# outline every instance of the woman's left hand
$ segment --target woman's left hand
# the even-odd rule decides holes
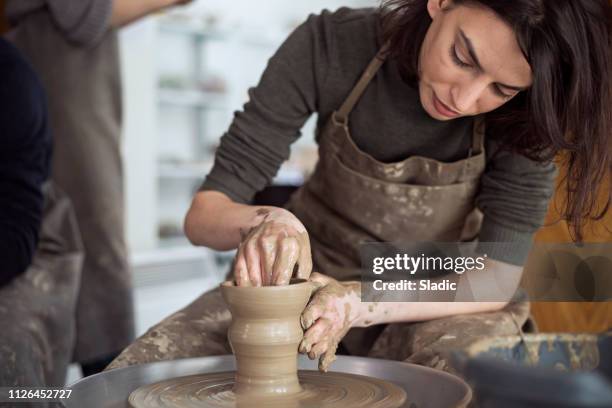
[[[330,277],[315,272],[310,276],[310,280],[319,286],[301,316],[301,324],[305,331],[303,339],[299,347],[299,353],[307,353],[311,361],[319,357],[319,370],[325,372],[336,358],[335,353],[339,343],[348,331],[352,327],[358,322],[361,316],[361,284],[357,282],[340,282]]]

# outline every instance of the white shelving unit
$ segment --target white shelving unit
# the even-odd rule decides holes
[[[278,43],[272,39],[235,32],[224,32],[208,29],[188,21],[175,21],[159,18],[158,25],[159,44],[167,49],[183,49],[183,55],[173,60],[161,59],[159,63],[157,74],[158,131],[159,135],[158,169],[159,236],[161,247],[180,243],[182,217],[187,209],[191,197],[212,167],[214,160],[214,151],[222,134],[230,124],[233,112],[240,104],[230,97],[230,79],[221,75],[232,75],[226,71],[221,74],[210,69],[208,48],[222,43],[223,49],[248,49],[269,57]],[[280,170],[272,183],[298,185],[304,182],[303,172],[287,163]],[[210,122],[210,115],[222,116],[225,120],[221,126]],[[186,130],[182,134],[177,129]]]
[[[150,253],[176,258],[188,252],[168,252],[191,247],[182,234],[182,221],[194,194],[212,167],[216,148],[220,138],[229,127],[235,111],[240,109],[248,99],[247,89],[256,85],[269,59],[291,30],[291,24],[299,19],[280,12],[271,15],[265,11],[265,21],[258,5],[254,11],[261,17],[241,9],[229,9],[220,2],[217,7],[208,2],[202,13],[188,12],[157,15],[121,31],[124,93],[124,146],[127,210],[127,236],[137,269],[146,265],[138,259],[143,254],[148,254],[144,259],[154,260]],[[300,185],[305,176],[303,154],[292,154],[292,160],[282,166],[272,183]],[[292,147],[292,151],[315,147],[313,135],[314,123],[312,119],[303,130],[304,136]],[[223,31],[206,24],[214,20],[205,16],[212,14],[220,16],[214,26],[227,29]],[[304,5],[295,14],[305,18],[307,9],[314,6]],[[294,6],[279,2],[279,9],[272,8],[275,12],[284,8],[293,10]],[[195,249],[204,255],[207,250]]]

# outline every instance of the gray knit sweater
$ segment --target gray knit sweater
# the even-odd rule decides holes
[[[311,114],[318,113],[319,127],[329,118],[331,112],[339,107],[381,45],[379,15],[375,9],[354,9],[343,8],[333,13],[326,11],[319,15],[313,15],[294,31],[271,59],[258,85],[249,91],[250,98],[243,110],[237,113],[227,133],[222,137],[213,168],[202,186],[201,190],[217,190],[225,193],[235,201],[246,203],[260,190],[270,183],[282,162],[288,158],[290,144],[300,136],[300,128]],[[418,91],[403,81],[393,60],[388,60],[381,68],[356,106],[350,117],[351,136],[359,148],[382,162],[400,161],[412,155],[424,156],[443,161],[453,161],[466,157],[470,146],[473,117],[461,118],[449,121],[435,121],[421,107]],[[553,189],[556,171],[553,165],[541,165],[522,156],[503,151],[495,155],[499,145],[495,135],[487,134],[486,144],[487,164],[476,203],[485,215],[480,236],[481,241],[518,243],[522,250],[489,254],[496,259],[518,264],[522,263],[529,249],[533,233],[542,224]]]
[[[12,25],[16,25],[29,14],[45,10],[49,12],[58,28],[63,32],[68,40],[78,45],[92,45],[102,38],[108,28],[112,7],[112,0],[8,0],[6,6],[6,15]]]

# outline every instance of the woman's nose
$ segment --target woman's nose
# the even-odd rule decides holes
[[[467,114],[478,111],[477,107],[479,99],[486,90],[488,84],[484,81],[476,79],[456,84],[451,91],[452,102],[456,110],[463,114]]]

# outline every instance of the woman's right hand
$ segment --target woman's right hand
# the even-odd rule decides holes
[[[312,270],[312,261],[310,244],[308,234],[302,223],[291,212],[282,208],[266,207],[256,210],[255,217],[262,220],[247,232],[242,232],[242,239],[233,266],[233,272],[236,285],[241,286],[258,286],[287,285],[292,277],[294,266],[298,265],[296,277],[302,279],[308,279]]]

